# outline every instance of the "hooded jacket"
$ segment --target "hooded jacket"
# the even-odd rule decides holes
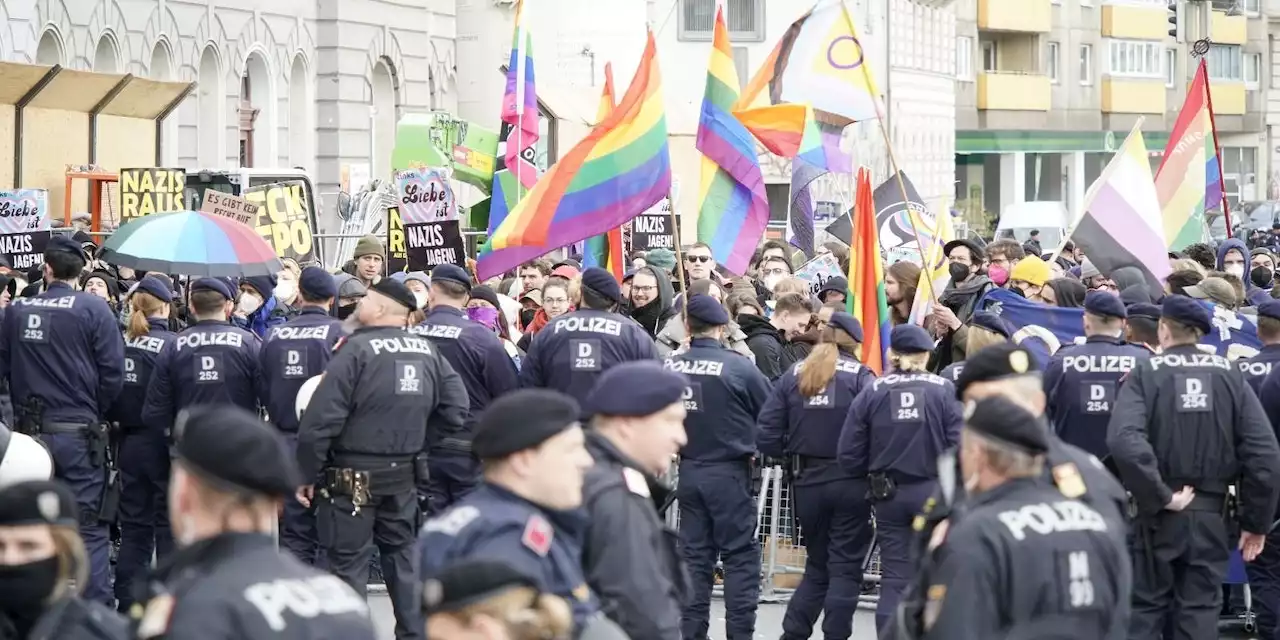
[[[665,324],[656,339],[656,344],[660,358],[664,358],[685,351],[686,332],[682,315],[677,311]],[[731,321],[725,333],[725,339],[721,342],[723,346],[750,359],[755,362],[755,355],[747,344],[747,336],[736,322]],[[672,309],[680,309],[675,304]]]
[[[755,356],[754,360],[757,367],[764,375],[772,381],[777,379],[783,372],[781,361],[785,341],[782,333],[772,325],[770,321],[762,316],[747,314],[742,314],[737,317],[739,325],[746,336],[746,345]]]
[[[1257,306],[1271,297],[1269,291],[1258,287],[1251,281],[1251,253],[1244,242],[1236,238],[1228,238],[1221,243],[1217,250],[1216,259],[1216,269],[1225,272],[1224,263],[1227,252],[1233,249],[1240,253],[1244,262],[1244,271],[1240,277],[1245,288],[1245,295],[1246,301],[1240,306]]]
[[[636,272],[645,272],[650,274],[656,279],[658,290],[658,298],[639,308],[632,308],[628,314],[643,327],[650,337],[655,339],[671,317],[676,314],[676,310],[672,304],[675,296],[674,289],[670,279],[665,272],[659,268],[646,266]]]

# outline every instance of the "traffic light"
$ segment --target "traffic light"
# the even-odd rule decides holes
[[[1180,32],[1179,17],[1179,5],[1178,0],[1168,0],[1167,9],[1170,14],[1168,18],[1169,27],[1168,36],[1180,42],[1182,40]]]

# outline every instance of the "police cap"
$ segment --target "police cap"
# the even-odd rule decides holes
[[[402,283],[389,278],[383,278],[371,286],[370,289],[394,301],[403,306],[409,311],[418,310],[417,300],[411,291]]]
[[[962,399],[966,388],[975,383],[988,382],[1030,374],[1037,371],[1035,358],[1029,350],[1014,343],[1005,342],[985,347],[965,360],[965,364],[955,384],[957,399]]]
[[[688,297],[686,311],[690,318],[706,324],[718,326],[729,324],[730,319],[722,304],[707,294],[695,294]]]
[[[611,273],[598,267],[591,267],[581,273],[581,285],[612,301],[617,302],[621,301],[621,291],[618,283]]]
[[[431,279],[439,281],[446,281],[453,282],[462,286],[470,291],[472,284],[471,278],[468,273],[462,268],[452,264],[442,264],[433,268],[430,275]]]
[[[997,395],[966,404],[965,410],[965,425],[969,430],[996,441],[1022,449],[1031,454],[1042,454],[1048,450],[1048,440],[1047,429],[1037,418],[1020,405],[1003,396]]]
[[[1163,317],[1197,329],[1206,334],[1211,330],[1211,320],[1209,311],[1199,302],[1191,298],[1181,295],[1173,294],[1165,297],[1161,309]]]
[[[1012,337],[1012,332],[1009,326],[1004,320],[994,313],[987,311],[979,311],[972,314],[968,322],[971,326],[975,326],[990,331],[1006,338],[1007,339]]]
[[[220,278],[212,277],[204,277],[196,280],[190,287],[191,292],[202,291],[213,291],[218,293],[228,300],[235,300],[235,295],[232,288],[227,282]]]
[[[1257,312],[1259,317],[1265,317],[1280,320],[1280,300],[1274,299],[1268,299],[1257,306]]]
[[[552,390],[531,388],[518,390],[503,396],[491,403],[479,417],[472,445],[472,452],[482,460],[502,459],[518,452],[538,446],[547,440],[579,424],[580,406],[571,396]]]
[[[43,524],[79,527],[78,510],[74,494],[61,482],[49,480],[35,480],[10,485],[0,490],[0,526],[14,526]]]
[[[1091,291],[1086,294],[1084,302],[1084,308],[1086,312],[1097,316],[1119,318],[1127,318],[1127,311],[1119,297],[1112,293],[1104,291]]]
[[[53,235],[49,240],[46,246],[45,253],[46,257],[51,253],[58,252],[69,253],[78,257],[83,262],[87,262],[87,257],[80,243],[70,237],[63,235]]]
[[[173,295],[168,285],[158,277],[154,275],[147,275],[137,282],[135,292],[140,291],[144,292],[164,302],[168,303],[172,302]]]
[[[587,399],[587,410],[594,415],[629,417],[642,417],[657,413],[669,406],[680,402],[689,383],[684,375],[667,369],[656,361],[633,361],[617,365],[609,369],[598,378]]]
[[[301,270],[298,286],[299,291],[309,299],[317,301],[322,301],[337,296],[337,289],[333,276],[323,269],[315,266],[309,266]]]
[[[1140,317],[1157,320],[1161,317],[1161,310],[1158,306],[1148,303],[1136,303],[1127,306],[1127,313],[1130,318]]]
[[[197,405],[180,412],[174,426],[175,454],[187,468],[215,486],[231,492],[245,492],[275,497],[290,496],[303,481],[294,456],[278,433],[255,415],[234,405]]]
[[[864,338],[863,329],[859,321],[853,316],[844,312],[834,312],[829,320],[829,324],[842,330],[853,338],[857,342],[862,343]]]
[[[896,326],[891,330],[890,339],[890,348],[895,352],[901,354],[924,353],[931,352],[935,345],[927,331],[916,325],[908,323]]]
[[[422,611],[428,615],[459,610],[515,588],[538,589],[536,580],[500,561],[476,559],[451,564],[436,576],[425,581],[423,585]]]

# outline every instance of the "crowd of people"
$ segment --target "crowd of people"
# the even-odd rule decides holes
[[[1263,631],[1273,632],[1280,603],[1280,549],[1266,537],[1276,516],[1280,382],[1280,300],[1275,298],[1279,230],[1179,252],[1161,291],[1135,266],[1101,274],[1071,242],[1051,256],[1037,242],[956,240],[944,248],[951,280],[918,324],[910,321],[922,267],[907,260],[888,265],[884,281],[893,324],[884,372],[860,362],[865,328],[845,310],[850,285],[838,275],[816,283],[794,277],[807,256],[782,241],[763,242],[742,278],[723,273],[706,244],[633,254],[623,279],[570,258],[532,260],[511,274],[481,282],[459,265],[387,275],[384,242],[365,236],[338,274],[286,260],[282,272],[233,279],[145,273],[104,263],[87,237],[55,236],[38,273],[4,273],[0,296],[0,479],[0,638],[372,638],[367,585],[385,581],[400,638],[707,638],[713,585],[722,581],[727,638],[753,638],[761,581],[756,495],[761,466],[784,468],[806,553],[805,576],[786,607],[783,638],[831,637],[849,638],[868,560],[877,547],[881,565],[875,626],[884,638],[1040,637],[1047,629],[1100,638],[1214,637],[1230,548],[1243,551]],[[1039,305],[1081,308],[1085,338],[1042,359],[1016,342],[1014,327],[982,301],[997,288]],[[1236,362],[1198,348],[1220,308],[1255,321],[1262,352]],[[833,243],[818,247],[848,270],[847,247]],[[678,530],[665,524],[675,504]]]

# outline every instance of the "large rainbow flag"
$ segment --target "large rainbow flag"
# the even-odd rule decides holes
[[[668,196],[671,186],[671,177],[667,130],[654,37],[650,31],[639,66],[627,91],[616,109],[548,171],[491,236],[488,243],[492,250],[520,246],[561,247],[617,228]]]
[[[858,170],[856,194],[853,215],[853,242],[850,248],[848,278],[850,295],[847,301],[847,310],[862,324],[864,335],[860,357],[862,363],[879,375],[884,372],[891,328],[891,320],[884,283],[884,267],[880,252],[874,202],[869,169],[863,167]]]
[[[1155,177],[1155,182],[1163,217],[1165,238],[1170,250],[1179,251],[1189,245],[1204,241],[1207,231],[1206,211],[1221,207],[1223,195],[1213,116],[1209,103],[1209,89],[1206,64],[1202,58],[1187,93],[1183,106],[1175,123],[1164,153],[1164,159]]]
[[[702,154],[699,208],[697,238],[710,246],[716,262],[732,273],[744,274],[769,221],[770,210],[753,136],[733,114],[733,107],[739,98],[739,81],[733,61],[732,49],[722,7],[716,13],[713,43],[696,143],[697,148]]]
[[[620,282],[624,275],[623,265],[625,260],[622,244],[622,232],[620,228],[614,228],[603,234],[593,236],[587,240],[583,255],[583,268],[598,267],[609,270]],[[606,63],[604,70],[605,80],[597,116],[597,123],[602,122],[612,113],[615,106],[614,86],[611,63]]]

